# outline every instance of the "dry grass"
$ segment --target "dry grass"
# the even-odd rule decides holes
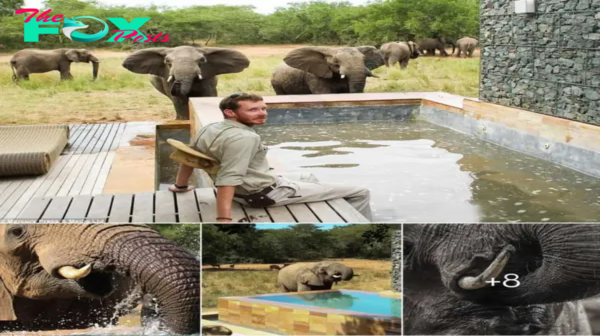
[[[95,81],[91,81],[92,73],[91,65],[74,63],[71,68],[75,80],[67,82],[60,82],[58,72],[30,75],[31,80],[15,85],[11,79],[12,73],[9,62],[11,55],[0,55],[0,88],[3,94],[0,100],[0,124],[71,123],[87,123],[117,121],[157,121],[174,119],[174,109],[169,99],[154,89],[149,82],[146,75],[134,74],[121,67],[122,60],[129,53],[110,50],[97,50],[93,53],[101,59],[99,78]],[[477,97],[478,93],[479,58],[468,59],[429,57],[423,57],[411,61],[408,68],[404,70],[381,67],[373,72],[382,78],[369,78],[365,92],[442,91],[467,96]],[[241,73],[219,76],[218,92],[220,96],[240,91],[249,91],[264,95],[275,95],[270,83],[271,70],[281,62],[284,55],[298,45],[287,45],[283,46],[233,46],[251,58],[251,66]]]
[[[203,267],[202,282],[202,303],[204,308],[215,308],[219,297],[256,295],[256,294],[279,293],[280,291],[276,283],[277,271],[269,271],[269,264],[239,264],[232,270],[228,269],[230,265],[222,265],[222,271],[212,270],[211,266]],[[361,275],[347,282],[342,282],[333,288],[338,289],[348,289],[365,290],[378,292],[391,289],[391,271],[392,265],[391,261],[382,261],[355,259],[328,259],[340,261],[353,268],[356,274]]]

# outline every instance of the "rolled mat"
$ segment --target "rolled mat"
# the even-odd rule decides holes
[[[25,125],[21,126],[0,126],[0,176],[14,176],[41,175],[47,173],[58,158],[68,142],[70,131],[68,125]]]

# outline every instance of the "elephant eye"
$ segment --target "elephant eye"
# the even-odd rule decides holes
[[[23,235],[24,231],[25,230],[21,227],[13,227],[8,230],[8,234],[13,237],[15,237],[17,238]]]

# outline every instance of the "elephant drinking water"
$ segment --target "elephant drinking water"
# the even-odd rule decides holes
[[[406,224],[403,229],[403,271],[404,335],[431,335],[436,334],[467,335],[590,335],[590,326],[584,313],[581,300],[600,294],[600,225],[592,224]]]
[[[175,108],[178,120],[189,120],[189,97],[217,97],[217,75],[231,73],[239,73],[249,66],[250,60],[241,52],[226,48],[181,46],[171,48],[150,48],[139,50],[127,56],[122,65],[125,68],[134,73],[149,75],[151,84],[160,92],[171,99]]]
[[[277,278],[277,282],[283,292],[297,292],[317,290],[328,290],[332,288],[333,284],[342,281],[348,281],[353,278],[354,273],[352,268],[337,262],[317,262],[313,263],[297,263],[281,269],[278,274]]]
[[[13,80],[23,79],[28,80],[31,73],[43,73],[51,71],[59,71],[61,80],[67,80],[73,78],[70,71],[71,62],[83,62],[87,63],[91,62],[93,66],[93,79],[97,79],[100,61],[86,49],[72,49],[64,48],[52,50],[44,50],[32,48],[28,48],[19,51],[11,58],[10,62],[13,73]]]
[[[350,93],[360,93],[364,92],[367,77],[376,77],[370,72],[384,64],[383,56],[379,50],[372,46],[362,46],[358,47],[303,47],[297,48],[288,53],[284,60],[285,64],[281,64],[274,69],[271,81],[273,87],[277,95],[313,94]]]
[[[124,305],[136,291],[139,297],[150,294],[157,308],[159,320],[164,329],[174,333],[185,334],[200,333],[200,264],[195,256],[145,225],[124,224],[120,225],[102,224],[68,224],[10,225],[2,224],[0,228],[0,331],[31,331],[86,328],[110,325],[118,315],[124,315],[131,306]]]

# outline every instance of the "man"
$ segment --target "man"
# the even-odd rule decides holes
[[[271,172],[266,157],[268,148],[264,146],[259,135],[254,131],[253,126],[265,124],[267,116],[266,105],[261,96],[245,93],[237,93],[223,99],[219,105],[225,120],[210,124],[202,128],[190,146],[202,153],[217,160],[221,164],[214,183],[217,188],[217,222],[231,222],[231,206],[234,199],[240,203],[256,207],[279,206],[295,203],[313,202],[343,198],[347,201],[370,221],[371,215],[369,189],[352,186],[323,184],[318,182],[312,174],[294,174],[276,175]],[[194,168],[181,164],[174,184],[168,188],[173,192],[186,192],[194,189],[187,184]]]

